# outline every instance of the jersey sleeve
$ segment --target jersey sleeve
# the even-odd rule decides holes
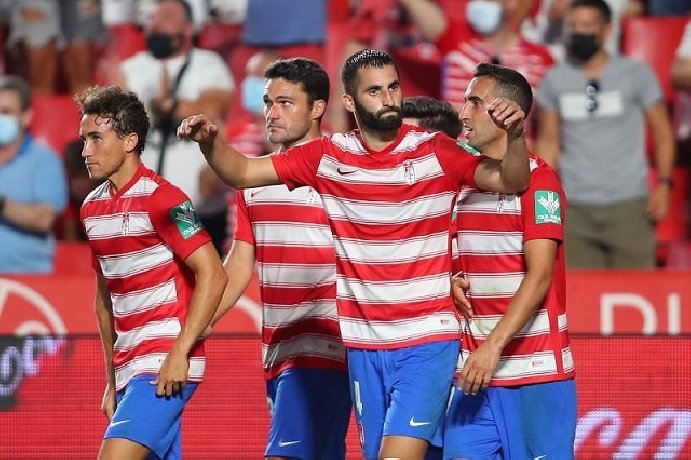
[[[163,184],[152,194],[148,204],[148,210],[153,227],[158,235],[171,249],[176,256],[184,260],[197,249],[211,240],[192,205],[190,199],[179,189],[169,184]]]
[[[271,158],[275,169],[280,181],[284,183],[291,190],[300,186],[311,186],[315,188],[316,174],[318,166],[324,151],[324,143],[330,141],[322,137],[294,146],[286,151],[272,155]]]
[[[476,187],[475,178],[475,172],[479,164],[484,157],[480,155],[473,155],[467,150],[458,145],[456,141],[442,134],[435,135],[435,151],[445,173],[451,182],[451,186],[453,190],[459,190],[462,185],[466,185],[472,187]]]
[[[234,234],[234,240],[238,240],[246,242],[254,246],[255,244],[255,239],[249,215],[249,211],[244,191],[241,190],[236,192],[236,219],[235,217],[236,226]]]
[[[524,240],[543,239],[552,239],[562,243],[564,237],[564,225],[566,202],[565,195],[555,172],[549,166],[543,165],[532,172],[528,188],[521,196],[521,204],[524,229]]]

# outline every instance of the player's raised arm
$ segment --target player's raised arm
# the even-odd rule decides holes
[[[198,143],[201,150],[210,166],[224,182],[238,189],[250,187],[276,184],[280,183],[272,162],[269,156],[257,158],[249,158],[243,155],[230,145],[224,142],[219,135],[219,127],[211,122],[205,115],[198,114],[188,117],[183,120],[178,128],[177,135],[180,140],[188,139]]]
[[[513,194],[522,192],[528,186],[530,170],[528,159],[528,151],[524,133],[525,113],[516,102],[499,96],[488,105],[487,111],[496,126],[506,131],[507,136],[506,151],[502,160],[488,158],[482,161],[476,170],[475,179],[478,187],[484,190]]]

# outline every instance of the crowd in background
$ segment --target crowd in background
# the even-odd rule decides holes
[[[655,224],[669,212],[689,213],[687,208],[669,210],[672,188],[680,188],[673,166],[689,164],[684,149],[691,137],[691,24],[675,46],[675,58],[668,75],[656,75],[650,67],[614,58],[606,64],[591,58],[598,48],[588,37],[604,38],[608,54],[619,55],[622,22],[635,17],[685,16],[691,14],[690,0],[610,0],[612,33],[588,30],[588,23],[563,26],[569,0],[189,0],[187,9],[173,2],[165,8],[156,0],[0,0],[3,46],[2,73],[22,77],[34,99],[69,97],[94,84],[118,84],[136,92],[146,106],[154,128],[142,157],[146,165],[182,188],[192,199],[219,252],[227,251],[233,224],[235,194],[207,167],[195,144],[175,141],[173,132],[180,119],[201,111],[226,127],[224,135],[246,155],[259,156],[276,150],[266,139],[262,99],[264,67],[279,57],[305,56],[322,63],[330,74],[333,90],[324,127],[330,133],[353,129],[353,121],[342,107],[338,70],[345,57],[364,47],[385,49],[398,59],[405,96],[425,95],[448,101],[459,111],[463,106],[465,89],[477,62],[501,63],[524,73],[535,93],[538,108],[531,116],[530,144],[561,173],[569,200],[579,206],[578,231],[606,234],[606,221],[622,220],[633,233],[625,237],[619,228],[596,245],[615,245],[628,237],[637,248],[648,246],[656,258],[626,254],[626,261],[584,259],[571,267],[645,267],[665,264],[667,256],[655,239]],[[33,143],[31,111],[20,83],[3,81],[0,85],[0,272],[50,272],[50,263],[18,263],[27,257],[51,257],[56,239],[74,241],[85,239],[78,221],[78,207],[93,185],[83,164],[77,124],[63,128],[74,133],[74,142],[50,146],[64,162],[31,163],[17,176],[17,159]],[[33,252],[9,256],[24,244],[7,243],[28,234]],[[577,110],[568,111],[569,91],[581,87]],[[582,53],[582,65],[572,66],[565,62],[572,53]],[[624,179],[611,180],[610,168],[627,170]],[[3,93],[17,91],[16,105],[12,96],[6,106]],[[23,216],[42,212],[40,224]],[[61,197],[45,198],[45,187]],[[674,88],[674,97],[664,92],[666,83]],[[42,205],[49,203],[48,227]],[[18,124],[3,120],[7,114],[18,119]],[[32,177],[34,167],[46,172]],[[59,121],[62,115],[56,110],[51,117]],[[18,131],[5,140],[7,129]],[[640,158],[628,154],[641,149]],[[650,140],[644,139],[646,121]],[[649,172],[658,174],[649,182]]]

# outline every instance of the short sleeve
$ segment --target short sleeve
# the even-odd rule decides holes
[[[245,191],[241,190],[236,192],[236,219],[235,217],[236,226],[234,234],[234,240],[239,240],[244,241],[254,246],[255,244],[255,239],[250,219],[248,206],[245,197]]]
[[[691,59],[691,20],[687,22],[679,45],[676,50],[676,56],[683,59]]]
[[[278,153],[271,156],[273,164],[280,181],[284,183],[291,190],[300,186],[311,186],[319,191],[316,186],[316,173],[325,148],[325,143],[330,142],[327,138],[321,137],[295,146],[284,152]]]
[[[458,145],[456,141],[440,133],[435,136],[435,152],[444,172],[451,182],[451,189],[458,190],[463,184],[472,187],[476,187],[475,180],[475,172],[480,162],[485,158],[481,155],[473,155],[467,150]]]
[[[202,224],[188,197],[179,189],[169,184],[163,184],[152,194],[148,204],[148,209],[151,221],[157,234],[172,250],[174,254],[182,260],[186,259],[190,254],[211,240],[209,235]]]
[[[536,239],[552,239],[562,243],[564,236],[563,227],[564,223],[566,203],[565,195],[555,172],[549,166],[543,165],[533,171],[528,189],[521,196],[521,205],[524,228],[524,237],[525,241]]]
[[[65,174],[58,155],[46,150],[43,154],[40,161],[36,161],[36,166],[34,182],[34,196],[36,202],[47,203],[51,205],[57,213],[61,213],[65,208],[67,204],[67,187]]]
[[[663,99],[662,91],[658,80],[652,69],[645,63],[636,61],[632,61],[634,65],[632,72],[632,81],[635,82],[638,98],[642,107],[646,109]]]
[[[557,91],[554,82],[555,82],[556,74],[553,70],[549,70],[545,75],[536,93],[536,98],[540,108],[552,112],[558,112],[558,106],[559,100]]]

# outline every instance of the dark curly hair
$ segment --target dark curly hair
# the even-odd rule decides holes
[[[346,94],[354,95],[357,84],[357,73],[360,68],[382,68],[386,66],[393,66],[398,74],[398,68],[394,60],[388,54],[383,51],[370,49],[365,49],[355,53],[346,59],[341,70],[341,78]]]
[[[82,115],[97,115],[110,120],[113,128],[119,138],[123,138],[133,132],[137,134],[139,139],[135,149],[140,155],[144,149],[146,138],[151,125],[144,106],[135,93],[124,89],[118,86],[94,86],[75,96],[74,101],[79,105]]]

